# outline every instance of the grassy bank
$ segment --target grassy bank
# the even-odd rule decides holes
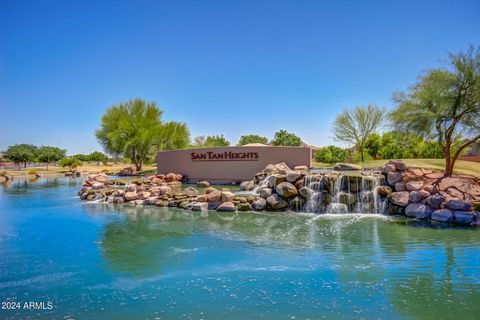
[[[434,169],[438,169],[443,170],[445,165],[445,159],[401,159],[410,167],[416,167]],[[465,174],[480,177],[480,163],[476,162],[457,160],[455,167],[455,174]],[[366,168],[371,168],[380,167],[386,164],[389,160],[372,160],[357,164],[359,164]],[[318,168],[327,167],[331,167],[334,165],[323,163],[317,162],[313,162],[313,166]]]
[[[7,173],[15,178],[25,178],[33,176],[29,174],[30,171],[34,171],[43,176],[63,176],[65,172],[69,171],[69,169],[64,167],[53,166],[49,166],[48,170],[44,167],[38,167],[22,168],[19,170],[6,170]],[[100,165],[85,163],[83,165],[76,168],[76,170],[82,172],[95,173],[99,173],[107,169],[110,173],[117,173],[122,169],[126,167],[134,167],[133,165],[125,164],[118,164]],[[152,173],[156,172],[156,166],[150,165],[144,165],[141,173]]]

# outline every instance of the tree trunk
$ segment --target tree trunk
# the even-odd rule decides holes
[[[361,156],[361,161],[363,164],[364,160],[364,150],[363,146],[361,147],[359,147],[360,152]]]
[[[49,167],[49,163],[47,161],[46,165],[46,169],[48,172]]]
[[[135,162],[136,170],[138,172],[142,170],[142,162]]]
[[[446,138],[444,150],[445,158],[445,166],[444,177],[451,177],[453,173],[453,167],[451,155],[451,141],[450,141],[447,139]]]
[[[24,164],[24,168],[27,168],[27,161],[25,161]]]

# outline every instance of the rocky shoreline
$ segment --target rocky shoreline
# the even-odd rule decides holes
[[[442,172],[415,168],[407,168],[402,161],[390,161],[381,169],[364,171],[356,165],[340,164],[333,170],[310,170],[306,167],[302,166],[291,169],[284,163],[268,165],[262,172],[257,173],[251,181],[241,182],[239,192],[233,192],[227,188],[207,186],[209,182],[201,182],[202,192],[192,186],[183,189],[182,175],[173,173],[153,175],[128,182],[118,179],[109,179],[106,174],[95,174],[89,175],[78,194],[81,200],[94,201],[128,205],[148,205],[162,207],[170,207],[196,211],[204,211],[213,210],[221,212],[250,211],[281,211],[323,213],[345,213],[349,212],[403,215],[410,218],[465,225],[480,225],[480,216],[476,204],[480,199],[480,180],[466,176],[443,178]]]

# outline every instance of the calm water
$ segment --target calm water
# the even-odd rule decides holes
[[[240,213],[236,214],[196,213],[171,209],[126,207],[82,202],[75,198],[81,179],[42,179],[36,182],[16,181],[8,186],[0,185],[0,301],[33,302],[53,302],[52,310],[0,310],[0,318],[121,319],[353,319],[361,318],[400,319],[472,319],[480,317],[480,230],[409,224],[381,216],[363,215],[306,215]]]

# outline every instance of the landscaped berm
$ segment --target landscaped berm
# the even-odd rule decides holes
[[[249,180],[241,183],[239,191],[233,192],[230,188],[209,186],[208,180],[197,182],[203,192],[190,185],[186,187],[182,184],[183,176],[175,173],[153,175],[142,179],[132,180],[128,183],[122,180],[110,179],[104,174],[89,175],[78,194],[84,200],[129,205],[148,205],[162,207],[174,207],[187,210],[200,211],[214,210],[218,212],[251,211],[281,211],[342,214],[347,213],[371,213],[391,215],[400,215],[415,219],[475,226],[480,226],[480,216],[478,204],[480,200],[480,178],[468,176],[457,176],[447,177],[439,170],[416,168],[407,168],[404,162],[399,160],[391,160],[381,168],[364,170],[359,165],[345,164],[338,164],[332,169],[310,169],[304,165],[290,168],[284,163],[270,164]]]

